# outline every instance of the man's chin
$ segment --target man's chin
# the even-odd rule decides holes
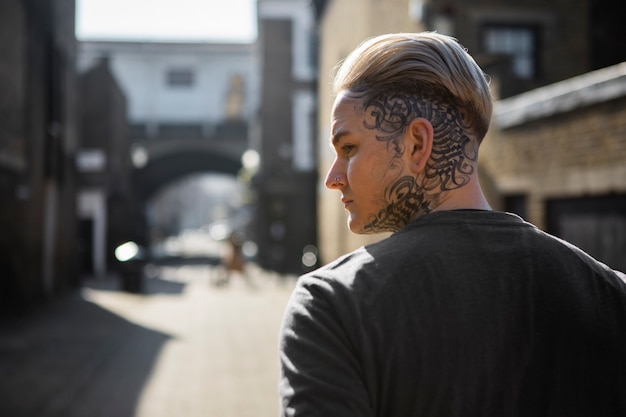
[[[366,234],[366,233],[363,229],[363,225],[353,219],[351,215],[349,215],[347,221],[347,226],[349,230],[353,233],[358,234]]]
[[[390,227],[380,227],[380,225],[375,224],[371,222],[364,224],[360,222],[350,214],[347,220],[347,225],[350,231],[355,234],[364,235],[384,234],[389,233],[394,233],[401,229],[401,227],[396,228]]]
[[[348,218],[347,224],[350,231],[353,233],[361,235],[369,235],[381,233],[385,233],[382,231],[378,231],[373,228]]]

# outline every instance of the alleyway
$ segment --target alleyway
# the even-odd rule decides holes
[[[144,296],[120,292],[117,280],[87,281],[82,291],[52,303],[33,316],[0,326],[0,416],[7,417],[244,417],[273,417],[278,415],[277,390],[277,336],[283,309],[295,282],[295,277],[281,278],[254,271],[250,283],[236,276],[229,286],[217,287],[209,285],[209,269],[205,266],[163,268],[159,277],[148,279]]]

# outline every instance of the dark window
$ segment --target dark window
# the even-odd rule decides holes
[[[148,132],[147,125],[144,123],[131,123],[129,126],[129,131],[131,138],[143,138],[147,136],[148,136]]]
[[[626,37],[626,26],[624,23],[624,17],[626,14],[626,3],[622,0],[594,0],[590,5],[590,24],[589,26],[591,47],[590,49],[591,69],[593,70],[620,63],[626,60],[626,49],[620,44]]]
[[[508,212],[516,214],[525,219],[527,219],[527,197],[524,195],[512,195],[504,197],[504,210]]]
[[[194,84],[195,76],[194,72],[190,69],[182,68],[177,69],[172,69],[168,70],[167,75],[167,85],[173,87],[190,87]]]
[[[626,194],[615,194],[603,196],[547,200],[547,230],[577,246],[596,258],[613,268],[620,270],[626,270],[626,222]]]
[[[188,139],[193,138],[203,138],[203,129],[201,124],[191,124],[193,123],[186,124],[182,123],[178,124],[172,123],[163,123],[159,125],[158,136],[162,138],[177,138],[181,139],[184,138]]]
[[[537,60],[538,52],[538,41],[537,28],[533,26],[519,26],[497,25],[486,25],[483,29],[483,48],[485,52],[497,54],[506,54],[511,56],[513,73],[518,77],[524,79],[532,79],[537,78],[538,66]]]

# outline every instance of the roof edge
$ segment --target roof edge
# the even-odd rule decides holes
[[[541,119],[587,106],[626,96],[626,61],[622,63],[590,72],[582,75],[532,90],[515,96],[497,101],[494,105],[493,120],[496,126],[502,129],[514,127],[530,121]]]

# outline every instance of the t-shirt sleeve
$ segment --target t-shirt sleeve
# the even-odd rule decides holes
[[[279,389],[281,404],[281,416],[305,416],[342,417],[355,416],[364,417],[373,416],[354,340],[348,335],[355,329],[347,329],[347,324],[350,320],[349,306],[344,305],[346,300],[338,299],[337,288],[333,288],[332,283],[312,277],[302,277],[295,289],[287,306],[280,334],[280,359],[281,371]]]

